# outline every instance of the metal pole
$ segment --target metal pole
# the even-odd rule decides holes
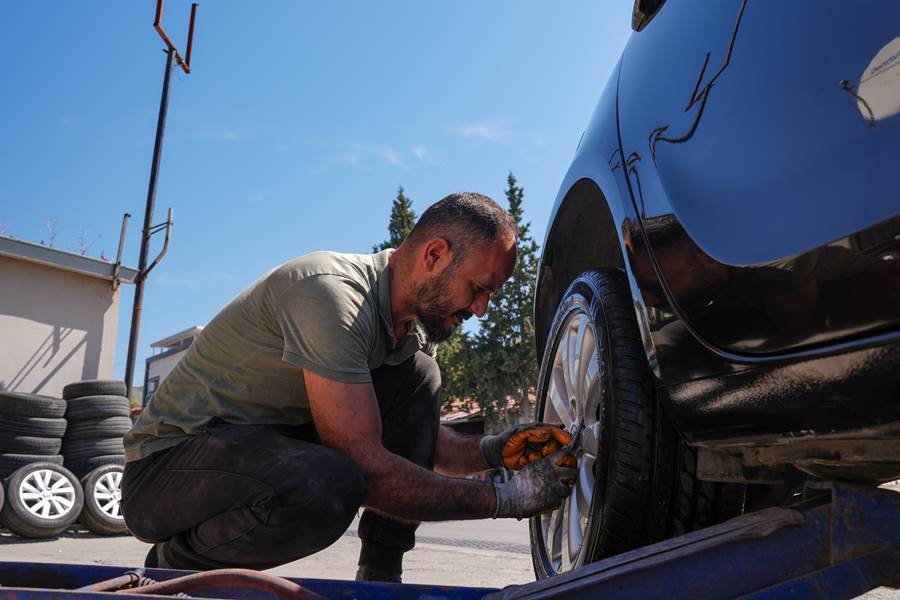
[[[136,353],[142,309],[142,305],[148,253],[151,236],[151,231],[157,184],[167,113],[169,88],[175,52],[174,48],[170,47],[167,50],[167,58],[161,98],[153,156],[149,183],[138,270],[135,285],[133,308],[125,373],[126,393],[129,400],[131,395]]]

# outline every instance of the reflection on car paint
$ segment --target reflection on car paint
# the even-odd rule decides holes
[[[642,235],[628,239],[632,253],[632,266],[648,307],[669,306],[661,300],[669,294],[694,327],[714,345],[734,352],[752,354],[787,352],[820,342],[844,337],[865,335],[900,327],[900,234],[900,217],[797,256],[750,267],[734,267],[714,260],[693,242],[673,214],[642,219]],[[654,261],[666,276],[664,287],[657,276]]]
[[[706,72],[711,56],[711,52],[706,52],[704,62],[688,103],[685,109],[685,113],[689,110],[699,101],[700,105],[687,132],[678,136],[670,137],[663,135],[669,130],[669,125],[660,126],[652,130],[649,137],[651,155],[655,165],[656,161],[656,146],[659,141],[674,144],[679,144],[689,141],[697,130],[713,86],[718,78],[723,74],[730,64],[735,44],[746,5],[748,0],[743,0],[739,10],[725,57],[721,66],[708,82],[700,90],[700,85]]]

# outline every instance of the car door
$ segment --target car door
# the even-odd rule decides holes
[[[839,341],[894,334],[900,327],[900,181],[900,3],[819,1],[777,3],[748,0],[668,0],[643,30],[634,34],[625,49],[619,83],[618,107],[621,147],[632,199],[650,253],[642,275],[649,286],[653,269],[660,278],[670,303],[698,338],[723,353],[741,357],[782,356]]]

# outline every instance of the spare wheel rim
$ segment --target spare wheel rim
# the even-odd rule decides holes
[[[76,489],[70,479],[61,473],[50,469],[37,469],[24,477],[18,488],[18,495],[21,502],[28,512],[43,519],[52,520],[62,519],[70,513],[75,505]]]
[[[93,500],[97,508],[108,517],[113,519],[120,520],[123,518],[121,514],[120,506],[121,502],[121,488],[122,472],[117,470],[108,472],[98,478],[94,484],[93,493]]]
[[[541,421],[562,424],[570,433],[579,425],[583,426],[579,446],[576,451],[577,473],[571,494],[558,509],[549,514],[540,516],[543,550],[553,574],[568,571],[584,563],[585,547],[595,486],[595,468],[600,442],[599,403],[601,378],[597,337],[592,320],[579,306],[568,317],[559,331],[559,338],[552,364]]]

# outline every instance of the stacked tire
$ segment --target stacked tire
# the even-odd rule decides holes
[[[124,463],[123,436],[131,429],[130,406],[124,382],[107,380],[91,380],[70,384],[64,388],[63,397],[67,401],[66,418],[68,425],[63,441],[62,450],[65,466],[81,479],[84,490],[85,500],[80,522],[95,533],[110,535],[128,533],[120,509],[120,488]]]
[[[78,518],[83,502],[81,485],[76,476],[62,466],[63,458],[59,453],[63,436],[66,431],[66,402],[60,399],[39,395],[0,391],[0,475],[4,482],[5,501],[0,510],[0,522],[15,533],[26,537],[39,538],[52,537],[62,532]]]

